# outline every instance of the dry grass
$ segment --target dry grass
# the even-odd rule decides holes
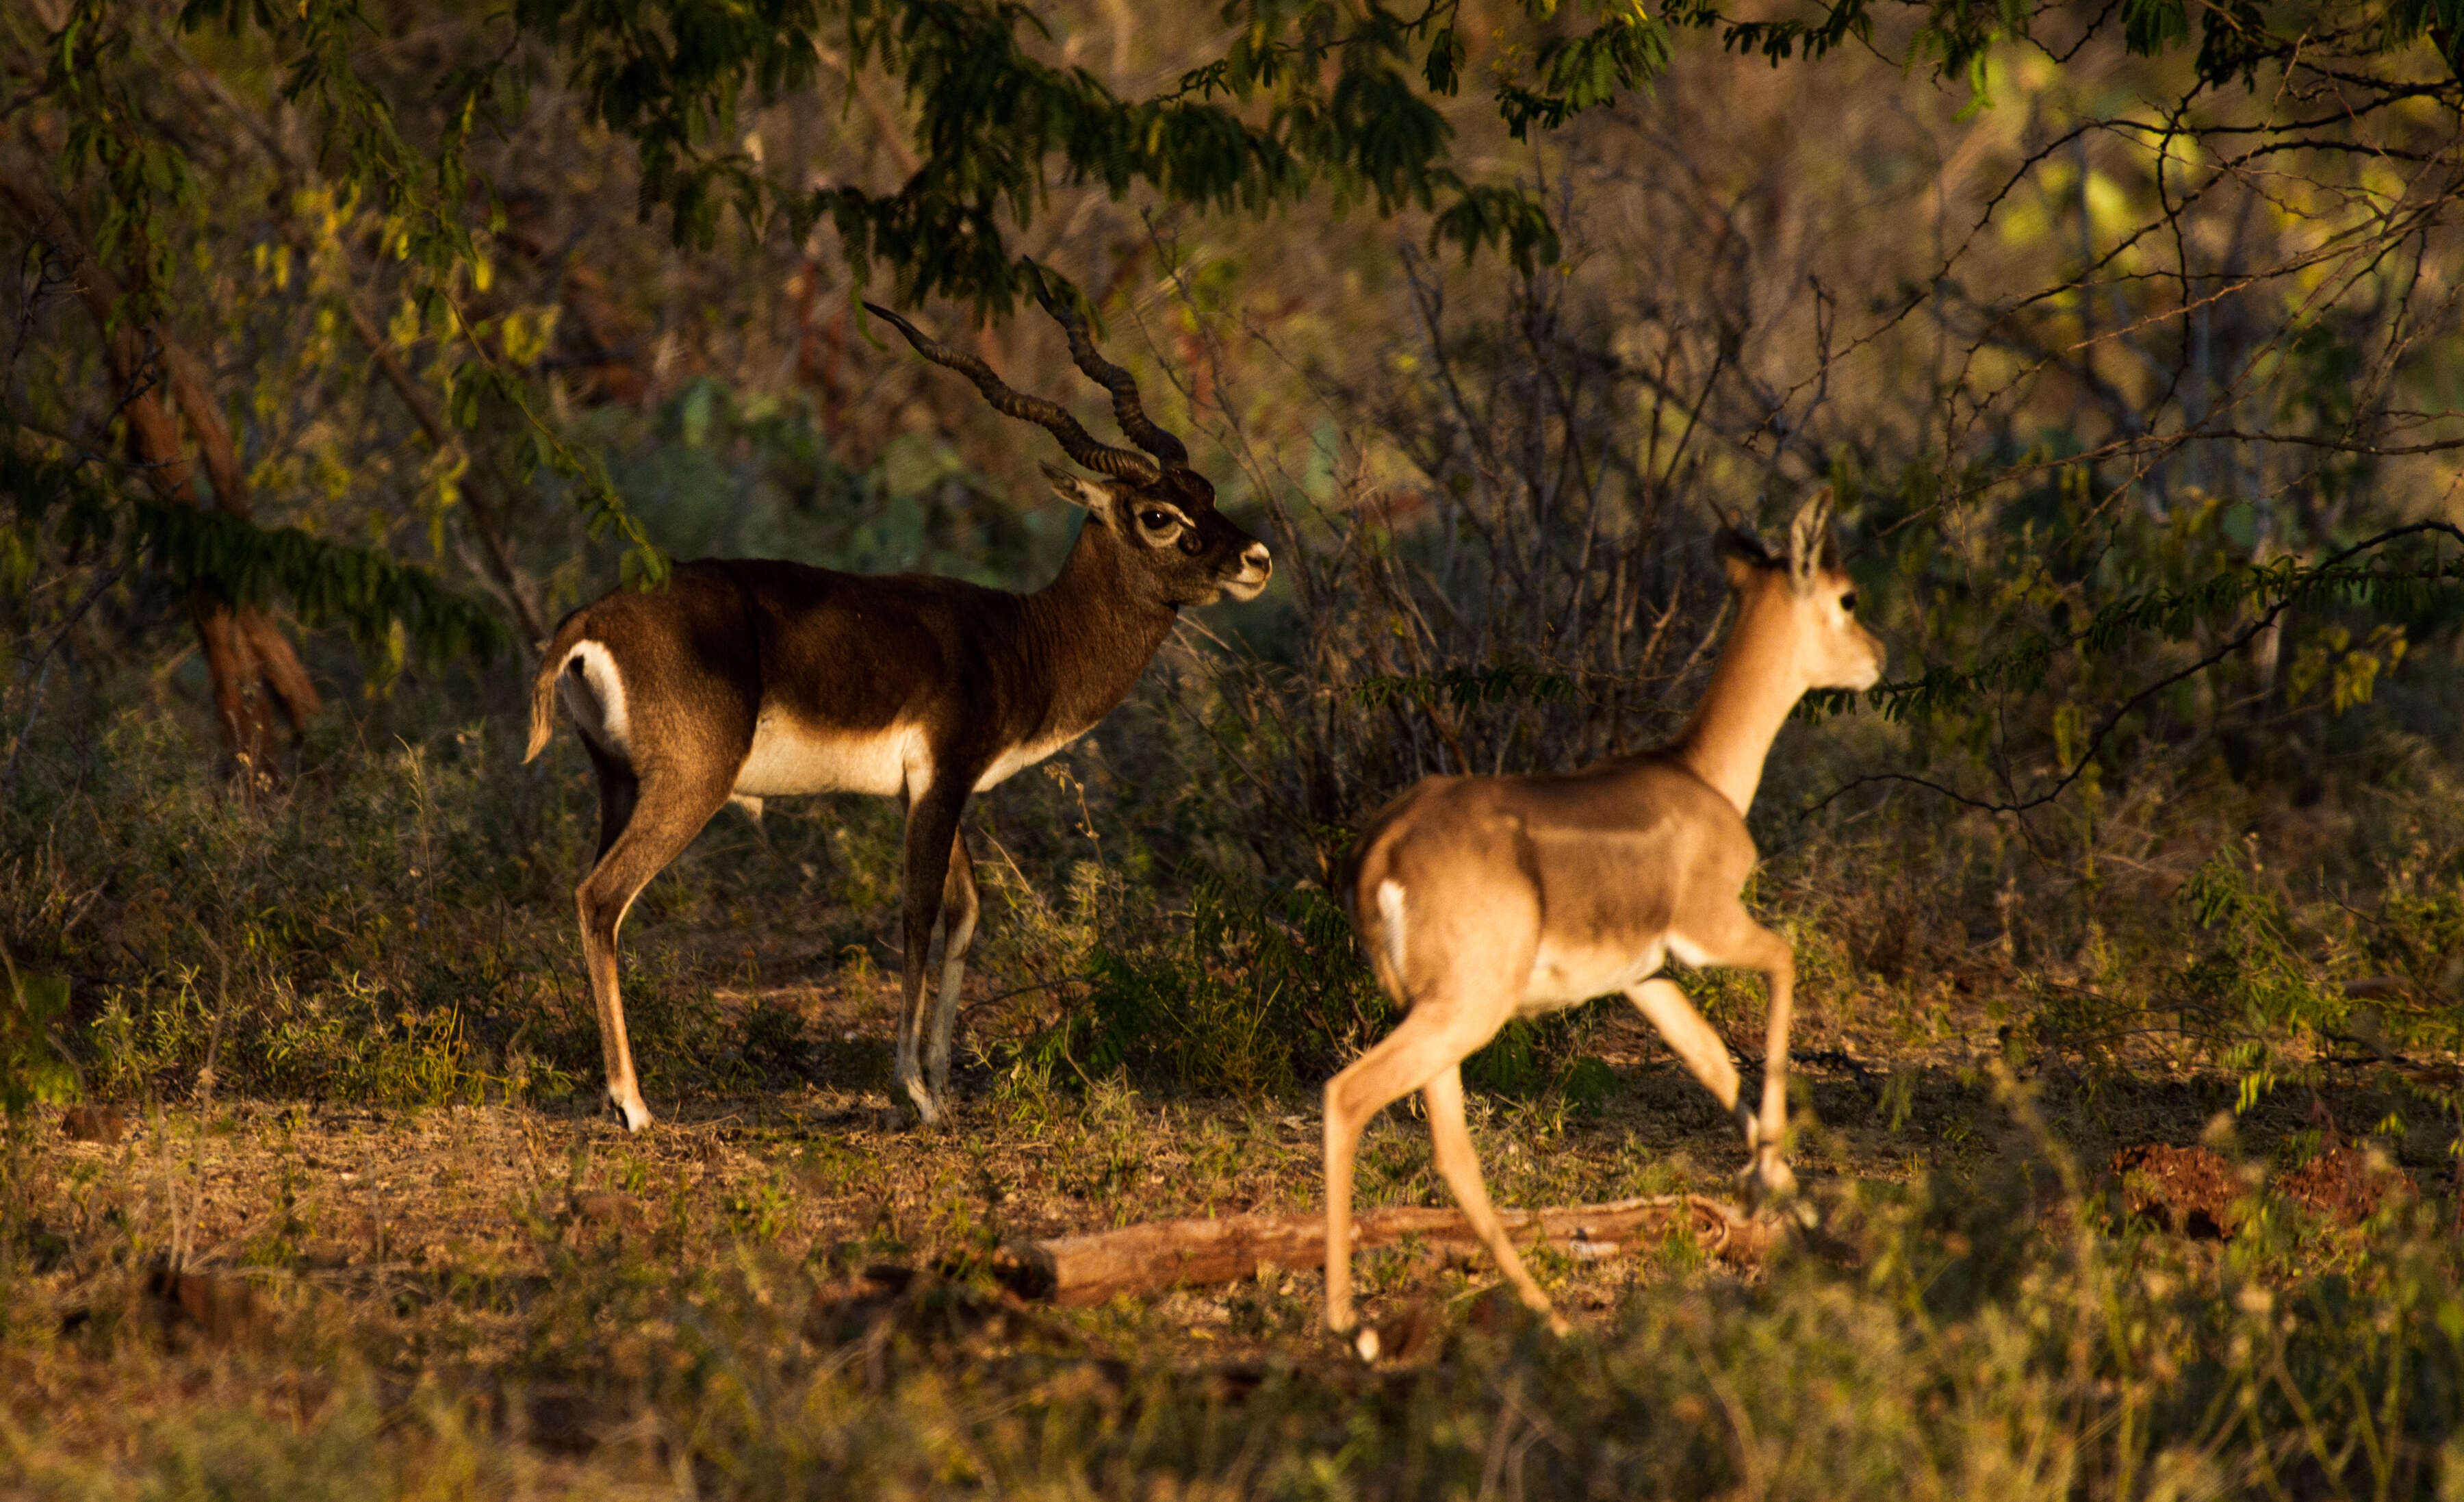
[[[1411,1336],[1404,1358],[1371,1371],[1317,1331],[1314,1270],[1269,1270],[1254,1282],[1070,1314],[1021,1306],[966,1271],[996,1238],[1159,1215],[1313,1204],[1313,1120],[1270,1107],[1162,1104],[1129,1094],[971,1104],[957,1130],[926,1135],[877,1129],[878,1093],[809,1089],[799,1095],[695,1099],[648,1138],[520,1105],[401,1111],[255,1105],[152,1115],[118,1144],[29,1142],[12,1182],[33,1210],[10,1270],[0,1463],[20,1495],[1069,1494],[1134,1495],[1732,1494],[2172,1495],[2167,1477],[2220,1494],[2442,1495],[2464,1273],[2429,1213],[2395,1206],[2363,1233],[2334,1231],[2277,1209],[2232,1245],[2177,1242],[2104,1221],[2106,1200],[2069,1200],[2042,1139],[1980,1092],[1897,1136],[1926,1172],[1894,1185],[1906,1158],[1817,1181],[1831,1240],[1745,1279],[1678,1247],[1604,1266],[1542,1257],[1538,1270],[1579,1331],[1556,1343],[1485,1292],[1488,1269],[1431,1265],[1401,1253],[1363,1258],[1369,1315]],[[1525,1203],[1721,1178],[1734,1146],[1665,1109],[1666,1070],[1651,1069],[1595,1119],[1567,1124],[1499,1110],[1478,1131],[1501,1196]],[[1364,1182],[1378,1201],[1431,1199],[1425,1146],[1397,1121],[1375,1138]],[[950,1270],[892,1291],[847,1275],[880,1262]],[[149,1271],[167,1242],[187,1236],[190,1288]]]

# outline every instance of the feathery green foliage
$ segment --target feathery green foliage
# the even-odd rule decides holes
[[[177,589],[199,589],[231,605],[286,604],[307,627],[344,627],[363,650],[382,651],[391,632],[400,629],[410,651],[428,660],[488,659],[507,646],[511,636],[498,613],[381,549],[350,546],[315,537],[297,527],[264,528],[226,512],[120,495],[83,465],[0,448],[0,489],[13,497],[16,528],[27,541],[48,527],[66,549],[157,567]]]

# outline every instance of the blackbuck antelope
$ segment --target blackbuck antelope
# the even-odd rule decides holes
[[[1868,688],[1881,677],[1884,650],[1853,617],[1853,585],[1837,567],[1827,494],[1798,511],[1784,558],[1737,526],[1719,537],[1737,616],[1704,696],[1683,731],[1669,745],[1563,775],[1436,777],[1423,780],[1372,818],[1337,884],[1379,983],[1406,1012],[1394,1032],[1331,1079],[1325,1089],[1327,1325],[1339,1334],[1354,1326],[1350,1282],[1353,1157],[1360,1131],[1377,1112],[1415,1089],[1422,1093],[1439,1173],[1525,1303],[1563,1328],[1507,1240],[1489,1203],[1465,1120],[1461,1064],[1511,1020],[1621,991],[1662,1034],[1678,1056],[1741,1122],[1752,1160],[1743,1174],[1749,1192],[1787,1195],[1794,1182],[1782,1157],[1793,960],[1788,942],[1751,919],[1740,894],[1759,855],[1744,822],[1775,736],[1794,704],[1810,688]],[[1668,960],[1762,971],[1770,988],[1766,1064],[1760,1114],[1739,1102],[1739,1077],[1723,1041],[1661,969]]]
[[[979,916],[977,885],[959,820],[968,799],[1084,735],[1125,697],[1185,607],[1257,596],[1272,571],[1267,548],[1216,511],[1211,484],[1189,466],[1184,445],[1144,414],[1132,376],[1099,355],[1075,308],[1038,285],[1081,370],[1109,388],[1119,428],[1143,453],[1096,442],[1063,407],[1012,390],[978,357],[938,344],[896,313],[868,303],[930,361],[966,374],[998,411],[1043,426],[1094,479],[1045,464],[1055,494],[1085,508],[1086,520],[1056,579],[1028,596],[934,576],[861,577],[781,561],[711,560],[678,565],[663,588],[614,590],[561,623],[533,687],[529,757],[545,747],[560,696],[597,770],[601,818],[598,858],[577,891],[583,951],[602,1032],[608,1101],[630,1130],[649,1125],[627,1037],[615,960],[618,928],[633,899],[731,798],[755,807],[767,796],[844,791],[900,797],[905,806],[902,995],[895,1083],[926,1124],[939,1120],[964,957]],[[927,959],[936,929],[942,938],[940,983],[924,1067]]]

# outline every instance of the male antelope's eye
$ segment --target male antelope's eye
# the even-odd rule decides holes
[[[1157,509],[1150,509],[1141,513],[1140,519],[1143,525],[1152,530],[1162,530],[1175,520],[1170,514]]]
[[[1840,607],[1844,613],[1854,613],[1857,603],[1857,595],[1853,590],[1844,594],[1840,599]]]

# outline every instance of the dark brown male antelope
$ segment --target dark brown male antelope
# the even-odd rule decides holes
[[[1786,1195],[1794,1182],[1782,1157],[1793,960],[1788,942],[1751,919],[1740,894],[1759,856],[1744,822],[1772,741],[1792,708],[1809,688],[1868,688],[1881,677],[1883,649],[1853,617],[1853,585],[1837,568],[1826,493],[1798,511],[1786,557],[1774,557],[1743,528],[1725,529],[1720,540],[1738,617],[1689,724],[1666,747],[1560,775],[1427,778],[1372,819],[1336,884],[1381,984],[1407,1012],[1394,1032],[1331,1079],[1325,1090],[1327,1325],[1341,1334],[1354,1325],[1350,1281],[1353,1150],[1369,1118],[1404,1093],[1422,1091],[1439,1173],[1525,1303],[1565,1328],[1521,1263],[1490,1205],[1465,1121],[1460,1065],[1514,1016],[1542,1014],[1615,991],[1630,998],[1691,1071],[1740,1120],[1753,1160],[1744,1173],[1749,1190]],[[1739,1102],[1739,1078],[1722,1040],[1661,969],[1670,956],[1684,963],[1760,970],[1770,988],[1766,1067],[1760,1115]],[[1363,1355],[1375,1357],[1374,1331],[1362,1336]]]
[[[597,769],[601,815],[599,856],[577,892],[584,957],[601,1027],[609,1103],[630,1130],[649,1125],[626,1034],[616,966],[617,929],[633,899],[729,800],[848,790],[904,801],[903,996],[895,1082],[927,1125],[941,1116],[962,963],[979,912],[972,862],[958,824],[969,796],[1048,756],[1089,730],[1125,697],[1184,607],[1257,596],[1272,571],[1266,548],[1216,511],[1211,484],[1189,466],[1183,444],[1146,416],[1131,375],[1099,356],[1074,307],[1039,286],[1045,308],[1062,323],[1078,367],[1110,389],[1119,427],[1144,453],[1097,443],[1062,406],[1013,391],[978,357],[937,344],[894,312],[867,303],[929,360],[966,374],[999,411],[1044,426],[1094,479],[1045,464],[1055,494],[1086,508],[1086,522],[1055,580],[1027,596],[935,576],[855,576],[786,562],[711,560],[678,565],[663,588],[611,591],[561,624],[534,685],[529,757],[545,747],[560,694]],[[926,1018],[926,963],[936,927],[942,938],[941,978],[926,1069],[918,1067]]]

